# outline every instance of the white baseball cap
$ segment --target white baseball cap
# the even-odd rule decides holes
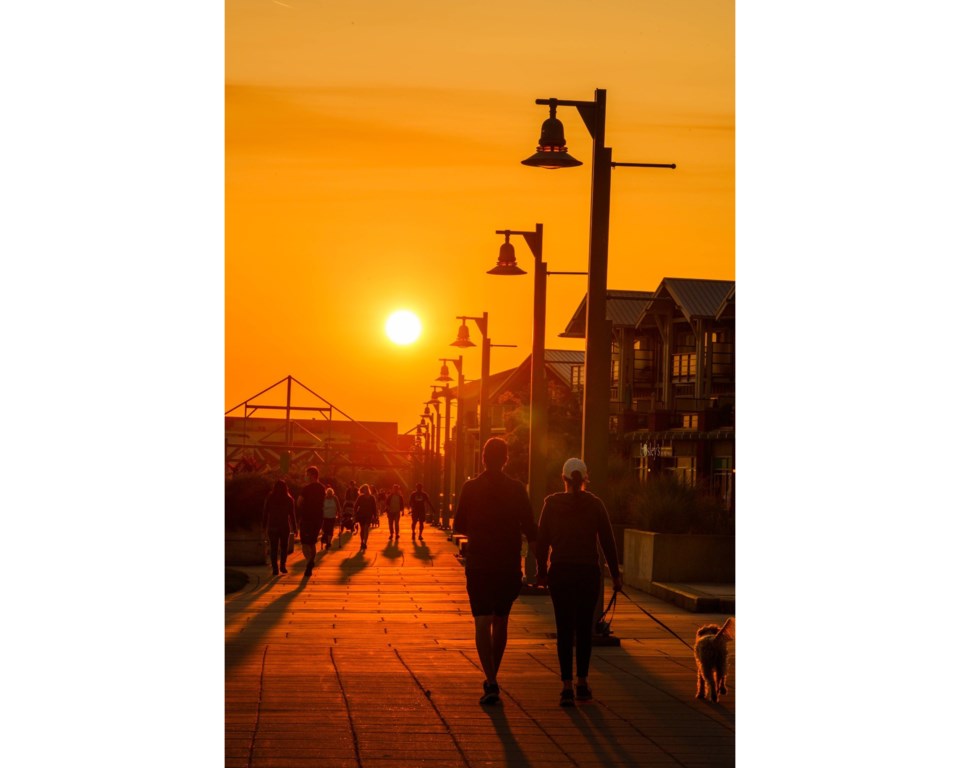
[[[584,462],[578,458],[569,458],[564,464],[562,470],[562,476],[572,479],[574,472],[579,472],[582,478],[587,478],[587,468]]]

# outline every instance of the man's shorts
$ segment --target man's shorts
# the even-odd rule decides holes
[[[425,510],[420,511],[411,511],[412,523],[421,523],[425,522]]]
[[[504,617],[509,615],[512,605],[521,592],[522,576],[519,570],[509,571],[474,569],[466,569],[466,585],[473,617],[493,615]]]

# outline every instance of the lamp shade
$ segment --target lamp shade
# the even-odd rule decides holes
[[[451,343],[451,346],[462,347],[470,347],[477,346],[470,340],[469,331],[465,321],[464,322],[459,329],[457,338],[455,342]]]
[[[497,264],[493,269],[488,270],[488,274],[501,275],[521,275],[527,273],[517,266],[514,246],[510,242],[506,242],[501,245]]]
[[[520,162],[528,166],[552,169],[581,166],[582,162],[569,155],[566,145],[562,122],[552,115],[542,125],[540,141],[536,152],[530,157]]]
[[[453,381],[453,379],[450,375],[449,368],[446,363],[442,363],[440,371],[440,375],[434,380],[438,381],[447,382]]]

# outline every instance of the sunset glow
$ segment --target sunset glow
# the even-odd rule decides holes
[[[586,271],[590,237],[592,138],[575,107],[559,107],[568,152],[584,165],[550,172],[520,164],[536,149],[548,109],[535,101],[544,98],[592,100],[597,87],[607,90],[607,140],[618,163],[676,163],[676,170],[616,167],[611,189],[608,288],[653,291],[664,277],[734,280],[735,189],[734,4],[731,0],[691,0],[685,3],[581,3],[562,14],[544,14],[540,3],[490,2],[481,15],[469,4],[424,0],[409,8],[392,2],[291,3],[233,0],[225,6],[225,411],[289,373],[355,418],[400,422],[436,376],[437,358],[448,355],[462,315],[489,315],[493,373],[520,365],[531,352],[534,261],[524,241],[515,239],[517,263],[528,274],[508,279],[487,273],[496,263],[504,229],[531,230],[543,223],[543,259],[552,271]],[[583,351],[584,340],[560,336],[587,292],[585,276],[550,277],[546,307],[546,348]],[[415,344],[384,333],[385,318],[400,307],[415,307],[423,328]],[[464,376],[469,380],[480,376],[480,345],[464,351]],[[383,367],[392,371],[385,389]]]
[[[407,310],[398,310],[389,316],[386,322],[385,330],[391,341],[401,346],[411,344],[419,338],[422,330],[421,322],[415,314]]]

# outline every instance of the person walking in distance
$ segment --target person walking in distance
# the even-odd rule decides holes
[[[595,608],[600,597],[603,580],[598,551],[598,544],[608,565],[615,593],[621,591],[623,586],[615,540],[609,516],[601,499],[583,488],[587,478],[587,466],[578,458],[569,458],[563,466],[562,475],[565,491],[546,497],[540,518],[537,543],[538,585],[549,586],[557,632],[557,650],[562,686],[560,706],[574,706],[574,700],[589,701],[592,697],[588,676],[592,647]],[[574,639],[576,647],[576,690],[573,684]]]
[[[289,533],[297,530],[295,501],[289,492],[286,482],[282,480],[277,480],[271,492],[266,498],[263,511],[262,527],[266,535],[273,574],[287,573],[286,562],[288,550]]]
[[[400,520],[404,507],[404,500],[398,484],[394,484],[391,492],[388,496],[386,502],[386,507],[389,530],[389,540],[395,540],[399,543],[399,528]]]
[[[431,513],[435,514],[435,510],[431,501],[427,493],[423,491],[423,487],[421,483],[417,483],[415,490],[410,496],[409,503],[411,514],[412,525],[411,529],[413,542],[417,540],[417,527],[419,524],[419,541],[424,542],[423,534],[426,512],[426,506],[430,507]]]
[[[321,529],[323,514],[323,504],[325,488],[319,480],[319,470],[314,466],[309,466],[306,471],[308,482],[301,490],[297,503],[302,552],[306,563],[306,576],[311,575],[316,554],[316,542]]]
[[[324,550],[329,550],[331,546],[334,528],[341,515],[341,506],[333,487],[327,487],[323,502],[321,544]]]
[[[360,488],[355,508],[357,521],[360,527],[360,552],[365,552],[367,548],[367,542],[371,525],[377,514],[377,505],[376,500],[372,493],[369,485],[363,484]]]
[[[454,531],[467,536],[465,572],[467,590],[475,626],[475,642],[480,663],[484,673],[482,705],[498,704],[500,691],[497,675],[507,643],[509,613],[520,592],[522,580],[521,567],[522,534],[526,536],[529,546],[533,546],[538,534],[529,498],[522,483],[506,476],[502,471],[508,456],[506,441],[491,437],[482,448],[484,471],[476,477],[465,482],[460,493],[454,520]]]
[[[359,495],[358,489],[354,480],[350,480],[344,495],[342,506],[342,511],[343,517],[351,521],[355,521],[354,508]]]
[[[386,504],[387,494],[385,489],[381,488],[377,492],[376,496],[377,506],[377,514],[374,521],[373,526],[378,528],[380,525],[380,516],[386,512]]]

